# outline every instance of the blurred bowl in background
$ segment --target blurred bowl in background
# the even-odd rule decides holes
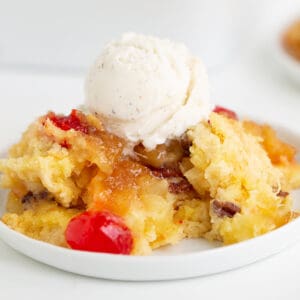
[[[283,38],[287,31],[290,30],[291,25],[297,20],[300,20],[300,11],[299,13],[299,17],[295,16],[287,18],[285,22],[283,22],[281,28],[277,30],[275,36],[274,34],[272,45],[273,43],[273,49],[275,59],[281,68],[288,77],[300,86],[300,60],[295,57],[288,52],[287,48],[284,44]]]

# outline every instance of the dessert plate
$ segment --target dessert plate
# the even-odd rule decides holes
[[[287,28],[287,26],[282,26],[281,30],[277,30],[275,35],[274,35],[272,43],[270,43],[274,46],[270,48],[273,50],[273,55],[277,63],[281,68],[286,75],[287,76],[296,83],[300,85],[300,61],[296,60],[296,59],[286,52],[281,43],[281,39],[284,33],[284,32]]]
[[[156,280],[166,280],[196,277],[230,270],[241,267],[280,252],[300,239],[300,217],[274,231],[253,239],[228,246],[223,246],[200,239],[182,241],[178,245],[165,247],[156,251],[150,256],[129,256],[87,252],[62,248],[32,239],[12,230],[0,221],[0,238],[14,249],[36,260],[51,266],[67,271],[83,275],[108,279],[137,281]],[[281,137],[300,148],[300,135],[275,127]],[[5,212],[6,192],[0,191],[0,216]],[[300,190],[292,194],[296,208],[300,209]]]

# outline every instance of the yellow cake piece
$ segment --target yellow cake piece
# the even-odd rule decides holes
[[[258,139],[244,130],[240,122],[212,113],[210,118],[210,122],[198,124],[189,134],[193,141],[190,160],[192,167],[186,170],[184,174],[201,196],[208,193],[212,200],[210,210],[212,229],[206,236],[210,239],[220,239],[227,244],[241,241],[270,231],[288,222],[291,216],[291,204],[288,195],[279,196],[281,189],[281,179],[283,175],[278,169],[273,166],[267,154],[260,144]]]
[[[175,202],[185,196],[170,193],[167,181],[161,178],[156,178],[147,167],[127,159],[120,159],[123,148],[122,140],[104,131],[99,120],[95,120],[93,116],[87,115],[88,122],[93,124],[93,136],[73,130],[64,131],[55,126],[49,119],[42,117],[30,126],[19,143],[11,148],[8,159],[0,160],[0,169],[3,173],[1,183],[4,188],[10,189],[9,201],[7,207],[8,211],[1,219],[10,227],[31,237],[58,245],[64,245],[64,232],[70,218],[74,215],[72,207],[83,207],[90,210],[109,211],[123,218],[133,235],[134,239],[134,245],[133,254],[145,255],[150,253],[152,249],[169,244],[173,244],[185,237],[183,230],[184,224],[174,221],[175,208]],[[33,193],[40,204],[24,209],[24,201],[28,193]],[[46,190],[52,197],[53,207],[50,201],[46,205],[44,200],[38,197]]]
[[[175,209],[174,209],[178,196],[169,192],[168,187],[168,182],[163,179],[159,179],[151,175],[150,170],[138,163],[128,160],[122,160],[116,165],[114,170],[110,176],[105,178],[100,173],[93,178],[83,199],[87,205],[88,209],[100,211],[109,211],[123,218],[133,234],[134,238],[134,245],[133,254],[149,254],[151,250],[168,244],[175,244],[184,237],[182,224],[174,220]]]
[[[67,247],[64,234],[65,229],[70,219],[81,211],[77,209],[67,209],[59,206],[56,202],[47,200],[40,200],[31,206],[30,209],[23,210],[23,212],[18,214],[16,213],[7,213],[2,217],[2,221],[11,228],[32,238],[53,244],[59,246]]]
[[[64,131],[54,125],[47,116],[41,118],[32,124],[23,135],[21,141],[12,147],[9,152],[9,158],[4,160],[0,160],[0,170],[3,174],[1,182],[2,187],[10,190],[20,198],[29,191],[36,193],[45,190],[49,191],[62,206],[67,207],[76,205],[80,199],[82,192],[94,174],[95,170],[100,169],[104,174],[108,174],[112,171],[114,163],[121,154],[123,147],[122,140],[108,133],[104,130],[100,121],[91,115],[88,115],[87,121],[94,131],[93,135],[88,135],[74,130]]]

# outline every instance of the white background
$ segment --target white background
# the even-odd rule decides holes
[[[249,47],[253,36],[265,29],[265,24],[274,23],[284,15],[299,11],[300,0],[150,0],[53,0],[49,1],[29,0],[24,1],[14,0],[0,0],[0,66],[31,66],[39,69],[43,68],[54,71],[61,70],[73,72],[83,72],[94,59],[106,42],[120,36],[123,32],[131,31],[165,37],[184,42],[195,53],[201,56],[210,68],[224,64],[230,57],[238,55],[241,48]]]
[[[99,45],[121,32],[121,27],[115,28],[110,21],[101,32],[96,29],[86,36],[87,28],[95,27],[96,18],[88,22],[86,6],[76,6],[64,1],[59,11],[48,9],[50,4],[38,4],[45,8],[44,15],[40,15],[34,1],[11,1],[5,4],[0,0],[1,7],[0,12],[0,102],[2,106],[0,113],[1,140],[5,140],[9,144],[15,141],[23,129],[33,118],[50,109],[58,109],[66,111],[82,102],[83,71],[99,50],[95,45],[99,35]],[[239,299],[300,299],[300,243],[280,254],[258,263],[230,272],[201,278],[178,281],[143,283],[117,282],[88,278],[70,274],[45,266],[21,255],[0,242],[0,294],[2,299],[81,299],[85,298],[106,299]],[[221,104],[271,123],[276,122],[292,129],[300,134],[300,87],[286,76],[284,72],[274,63],[269,38],[275,31],[275,27],[283,23],[287,15],[295,14],[295,8],[300,2],[295,1],[262,1],[263,5],[259,9],[260,18],[253,25],[253,31],[248,32],[249,39],[246,50],[240,43],[233,55],[226,54],[221,60],[215,60],[213,55],[206,55],[209,62],[213,100],[217,103]],[[77,38],[68,40],[65,34],[59,35],[60,22],[50,27],[49,15],[65,16],[69,23],[69,31],[76,32]],[[143,27],[145,32],[151,32],[151,24],[137,16],[135,22]],[[177,31],[172,29],[171,37],[181,40],[188,28],[183,28],[176,37]],[[186,42],[198,53],[197,39],[191,36]],[[185,14],[189,13],[187,7],[177,8],[168,18],[173,19],[175,14],[185,10]],[[89,46],[79,46],[79,50],[70,51],[71,45],[79,44],[86,40]],[[157,18],[163,17],[155,0]],[[163,12],[168,16],[168,5],[162,0],[164,7]],[[36,35],[45,37],[38,44],[35,40]],[[28,16],[25,23],[21,22],[23,13]],[[228,48],[236,42],[228,38]],[[157,23],[153,28],[153,33],[158,34]],[[68,14],[68,8],[75,8],[75,12]],[[111,5],[110,16],[115,11]],[[29,99],[35,105],[27,105]],[[123,23],[129,22],[125,15]],[[203,52],[210,53],[204,46]],[[163,29],[168,32],[170,25]],[[93,8],[88,14],[93,15]],[[37,29],[39,22],[41,31]],[[180,1],[174,1],[178,6]],[[91,27],[84,26],[91,23]],[[34,19],[34,23],[29,22]]]

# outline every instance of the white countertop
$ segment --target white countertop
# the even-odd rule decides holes
[[[275,256],[249,266],[236,270],[211,276],[179,281],[139,283],[129,282],[117,282],[84,277],[63,272],[36,262],[16,252],[0,241],[0,297],[4,299],[80,299],[88,298],[99,299],[189,299],[291,299],[300,299],[300,243]],[[217,74],[211,74],[214,102],[270,122],[275,121],[300,133],[300,123],[299,119],[300,105],[300,87],[291,82],[272,64],[272,60],[264,49],[253,49],[252,54],[235,60],[232,64]],[[59,107],[66,111],[80,103],[83,97],[82,92],[82,78],[78,76],[67,76],[54,74],[30,73],[22,71],[2,70],[0,74],[0,102],[2,106],[0,113],[1,135],[5,135],[5,139],[10,143],[14,142],[23,129],[33,118],[50,109],[55,109]],[[36,103],[35,107],[30,108],[30,113],[24,116],[26,101],[34,97]],[[13,118],[22,118],[22,122],[14,125]],[[260,107],[259,113],[256,107]]]

